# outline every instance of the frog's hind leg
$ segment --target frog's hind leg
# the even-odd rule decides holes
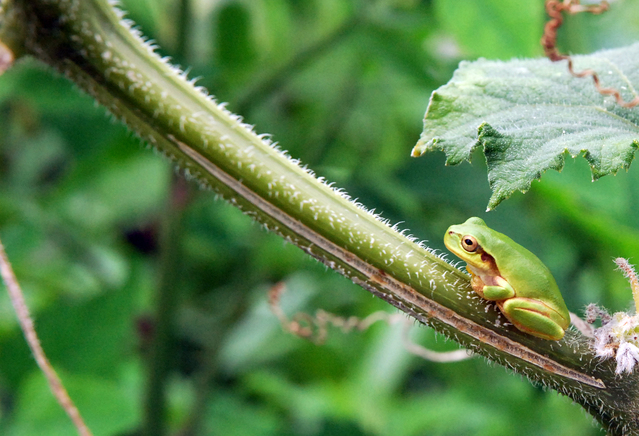
[[[537,337],[550,340],[560,340],[564,335],[565,331],[568,327],[568,323],[562,318],[560,314],[543,303],[538,300],[523,298],[511,298],[499,303],[502,312],[511,323],[515,325],[518,329]]]

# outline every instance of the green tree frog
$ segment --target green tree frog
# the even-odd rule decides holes
[[[535,255],[506,236],[489,228],[481,218],[472,217],[462,224],[449,227],[444,238],[444,242],[448,249],[467,263],[467,267],[472,277],[471,284],[474,290],[484,299],[494,301],[507,319],[520,330],[540,338],[551,340],[561,340],[570,323],[569,312],[553,277],[549,270]]]

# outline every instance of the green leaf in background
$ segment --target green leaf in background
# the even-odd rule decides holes
[[[612,97],[605,97],[598,93],[590,79],[578,79],[569,74],[565,62],[553,64],[546,59],[502,61],[481,60],[462,63],[450,82],[433,93],[424,121],[424,131],[412,154],[419,155],[431,150],[446,151],[448,165],[455,165],[470,159],[472,152],[481,145],[486,156],[489,183],[493,192],[487,209],[492,209],[517,190],[524,192],[529,189],[533,180],[549,169],[562,170],[566,151],[573,157],[583,154],[589,163],[594,180],[629,167],[638,144],[639,132],[639,108],[626,109],[618,105]],[[596,52],[591,55],[574,57],[576,72],[589,67],[598,72],[604,86],[618,88],[626,100],[634,98],[639,78],[634,60],[639,53],[639,43],[625,48]]]
[[[483,56],[492,58],[507,59],[514,56],[535,56],[541,54],[541,47],[538,42],[543,28],[544,12],[543,1],[523,2],[519,0],[437,0],[433,3],[436,16],[445,34],[452,36],[454,40],[460,47],[465,57]]]

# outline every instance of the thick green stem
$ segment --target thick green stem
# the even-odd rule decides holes
[[[571,331],[559,342],[537,339],[508,326],[497,310],[472,292],[467,276],[427,249],[399,232],[305,170],[186,80],[182,74],[163,61],[125,25],[105,2],[98,0],[13,0],[24,18],[27,38],[24,45],[30,53],[63,73],[179,166],[188,177],[211,189],[274,232],[376,295],[470,349],[538,382],[568,395],[583,406],[614,434],[637,433],[639,418],[635,401],[637,394],[637,376],[615,377],[611,362],[602,362],[595,358],[584,337]]]

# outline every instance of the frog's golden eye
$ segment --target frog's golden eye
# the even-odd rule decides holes
[[[476,238],[470,235],[467,235],[462,237],[461,242],[462,247],[468,252],[475,252],[479,246],[478,242],[477,242]]]

